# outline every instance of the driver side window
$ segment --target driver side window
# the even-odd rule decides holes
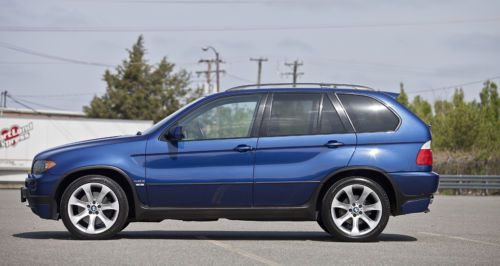
[[[179,122],[179,125],[183,127],[184,140],[200,140],[215,139],[244,138],[250,136],[256,111],[261,95],[243,95],[239,96],[225,97],[211,102],[193,112]]]

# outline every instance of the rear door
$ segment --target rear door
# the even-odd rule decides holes
[[[330,173],[347,165],[355,149],[356,137],[337,99],[326,93],[313,92],[309,93],[295,93],[279,92],[271,95],[267,102],[261,132],[256,151],[254,178],[254,206],[296,206],[304,204],[308,201],[323,178]]]

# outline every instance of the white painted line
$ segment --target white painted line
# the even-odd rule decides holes
[[[471,242],[488,245],[498,247],[500,247],[500,244],[494,243],[478,240],[471,239],[462,237],[454,236],[450,236],[441,234],[425,232],[420,232],[418,233],[432,236],[443,237],[451,239],[466,241]]]
[[[247,251],[234,247],[228,244],[224,243],[220,241],[210,239],[204,236],[197,236],[198,239],[206,240],[208,242],[219,247],[220,247],[237,254],[248,258],[261,263],[265,265],[275,266],[280,265],[280,264],[276,262]]]

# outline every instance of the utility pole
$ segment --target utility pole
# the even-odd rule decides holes
[[[214,71],[210,70],[212,69],[212,60],[208,60],[202,59],[197,62],[199,63],[206,63],[207,65],[207,70],[205,71],[196,71],[196,73],[198,77],[201,75],[205,75],[206,79],[206,82],[208,86],[208,91],[210,94],[212,90],[211,77],[211,76]]]
[[[220,90],[220,73],[225,73],[225,70],[220,70],[220,64],[224,63],[220,58],[220,56],[218,52],[215,48],[211,46],[206,46],[208,47],[203,47],[202,50],[205,51],[212,50],[215,54],[215,60],[211,60],[215,63],[216,67],[215,74],[216,72],[216,92],[219,92]]]
[[[261,81],[262,61],[263,62],[267,62],[268,60],[269,59],[265,58],[259,57],[261,58],[250,58],[250,61],[256,61],[258,64],[257,84],[257,87],[260,87]]]
[[[304,75],[304,73],[302,72],[298,72],[298,67],[303,65],[303,62],[298,62],[300,61],[296,60],[291,63],[286,62],[284,66],[288,66],[292,68],[292,72],[281,73],[283,74],[281,75],[285,75],[287,76],[292,75],[293,79],[293,87],[295,87],[297,82],[298,76]]]
[[[3,116],[3,111],[7,106],[7,99],[8,91],[4,90],[6,91],[2,91],[0,101],[0,116]]]
[[[8,91],[4,90],[6,91],[2,91],[1,96],[0,103],[2,108],[6,108],[7,106],[7,99]]]

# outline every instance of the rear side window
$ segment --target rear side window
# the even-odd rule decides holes
[[[374,99],[366,96],[349,94],[338,94],[338,95],[348,114],[357,132],[384,132],[396,130],[399,124],[399,118],[390,110],[386,106]]]
[[[314,134],[317,126],[319,115],[319,104],[321,100],[321,94],[287,94],[277,93],[273,95],[272,108],[269,120],[267,123],[267,136],[281,136]]]

